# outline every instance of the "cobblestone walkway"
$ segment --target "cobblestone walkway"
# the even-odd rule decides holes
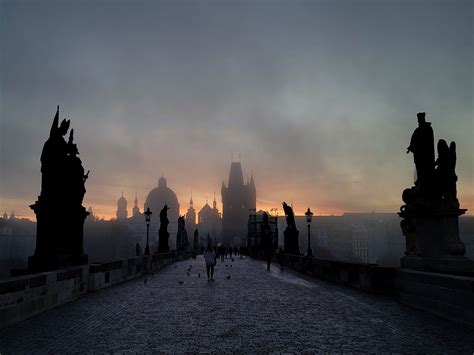
[[[474,350],[474,331],[416,310],[401,305],[390,299],[372,296],[350,289],[300,276],[290,272],[280,271],[274,264],[272,272],[267,272],[264,263],[247,259],[218,261],[214,283],[207,283],[202,256],[195,259],[173,265],[148,278],[146,286],[143,278],[87,295],[76,301],[0,331],[0,350],[2,354],[13,352],[145,352],[149,351],[180,352],[427,352],[460,352],[472,354]],[[186,270],[192,265],[189,277]]]

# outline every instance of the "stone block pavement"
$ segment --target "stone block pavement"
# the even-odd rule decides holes
[[[87,295],[78,300],[0,331],[0,353],[34,352],[38,353],[91,352],[137,353],[150,352],[193,352],[276,353],[280,352],[399,353],[413,352],[422,353],[474,353],[474,330],[404,306],[389,298],[369,295],[362,292],[302,276],[286,270],[282,271],[275,264],[268,273],[264,262],[245,259],[218,261],[214,283],[206,282],[204,259],[200,256],[195,260],[189,260],[172,265],[147,278],[146,284],[142,278]],[[186,269],[192,266],[189,277]]]

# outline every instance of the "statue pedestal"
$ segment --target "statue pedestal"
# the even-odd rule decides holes
[[[36,254],[28,257],[28,271],[31,273],[43,272],[47,271],[56,270],[73,266],[86,265],[88,262],[88,256],[84,254],[76,256],[72,255],[44,255]]]
[[[159,243],[157,252],[160,253],[168,253],[169,251],[169,246],[168,242],[169,238],[169,234],[166,230],[166,232],[160,232],[159,235]]]
[[[284,251],[287,255],[288,254],[300,255],[299,246],[299,231],[295,229],[290,228],[286,228],[284,232]]]
[[[407,250],[406,255],[401,260],[401,267],[424,271],[463,275],[469,275],[474,274],[474,262],[465,257],[465,247],[459,236],[459,216],[465,213],[466,209],[452,208],[448,209],[404,208],[399,214],[408,226],[409,233],[405,229],[404,233],[407,238]],[[408,250],[409,243],[412,247]]]
[[[83,251],[83,227],[85,219],[89,214],[83,206],[58,208],[55,204],[45,202],[41,197],[35,204],[30,206],[36,214],[37,222],[37,233],[36,246],[34,255],[28,258],[28,271],[32,273],[48,271],[73,266],[83,265],[88,263],[88,258]]]

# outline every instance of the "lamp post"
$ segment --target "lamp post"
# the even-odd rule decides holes
[[[311,257],[313,256],[312,254],[311,243],[310,234],[311,222],[313,214],[310,210],[309,206],[308,209],[305,214],[306,216],[307,225],[308,231],[308,244],[307,253],[307,257]]]
[[[145,255],[150,255],[149,244],[149,230],[150,220],[152,213],[148,207],[146,211],[144,212],[146,221],[147,229],[147,238],[146,242]]]

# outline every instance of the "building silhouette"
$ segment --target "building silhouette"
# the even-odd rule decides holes
[[[178,220],[180,207],[176,193],[167,186],[167,180],[162,176],[159,180],[158,187],[151,190],[146,199],[144,206],[145,211],[148,207],[153,214],[151,217],[151,225],[155,226],[158,231],[159,227],[159,214],[165,204],[169,207],[167,215],[169,220],[168,231],[170,235],[169,244],[170,250],[175,249],[175,240],[174,236],[176,236],[178,228]]]
[[[214,195],[213,207],[210,206],[207,201],[201,209],[198,214],[198,225],[199,231],[201,235],[208,235],[214,243],[216,241],[221,238],[222,220],[221,215],[217,208],[217,204]]]
[[[188,235],[188,236],[192,236],[196,228],[196,209],[195,211],[192,195],[191,196],[189,204],[189,207],[185,216],[185,224]]]
[[[123,191],[122,194],[120,198],[118,199],[117,203],[117,207],[116,216],[117,220],[121,219],[125,219],[128,218],[127,200],[123,197]]]
[[[223,224],[222,240],[225,245],[230,245],[237,246],[241,244],[243,239],[247,237],[247,230],[249,211],[256,208],[256,189],[253,174],[247,184],[244,183],[241,162],[232,162],[227,187],[223,181],[221,190],[223,209],[222,226]]]
[[[137,217],[141,215],[140,212],[138,205],[138,201],[137,196],[135,193],[134,206],[132,210],[132,215],[133,217]]]

